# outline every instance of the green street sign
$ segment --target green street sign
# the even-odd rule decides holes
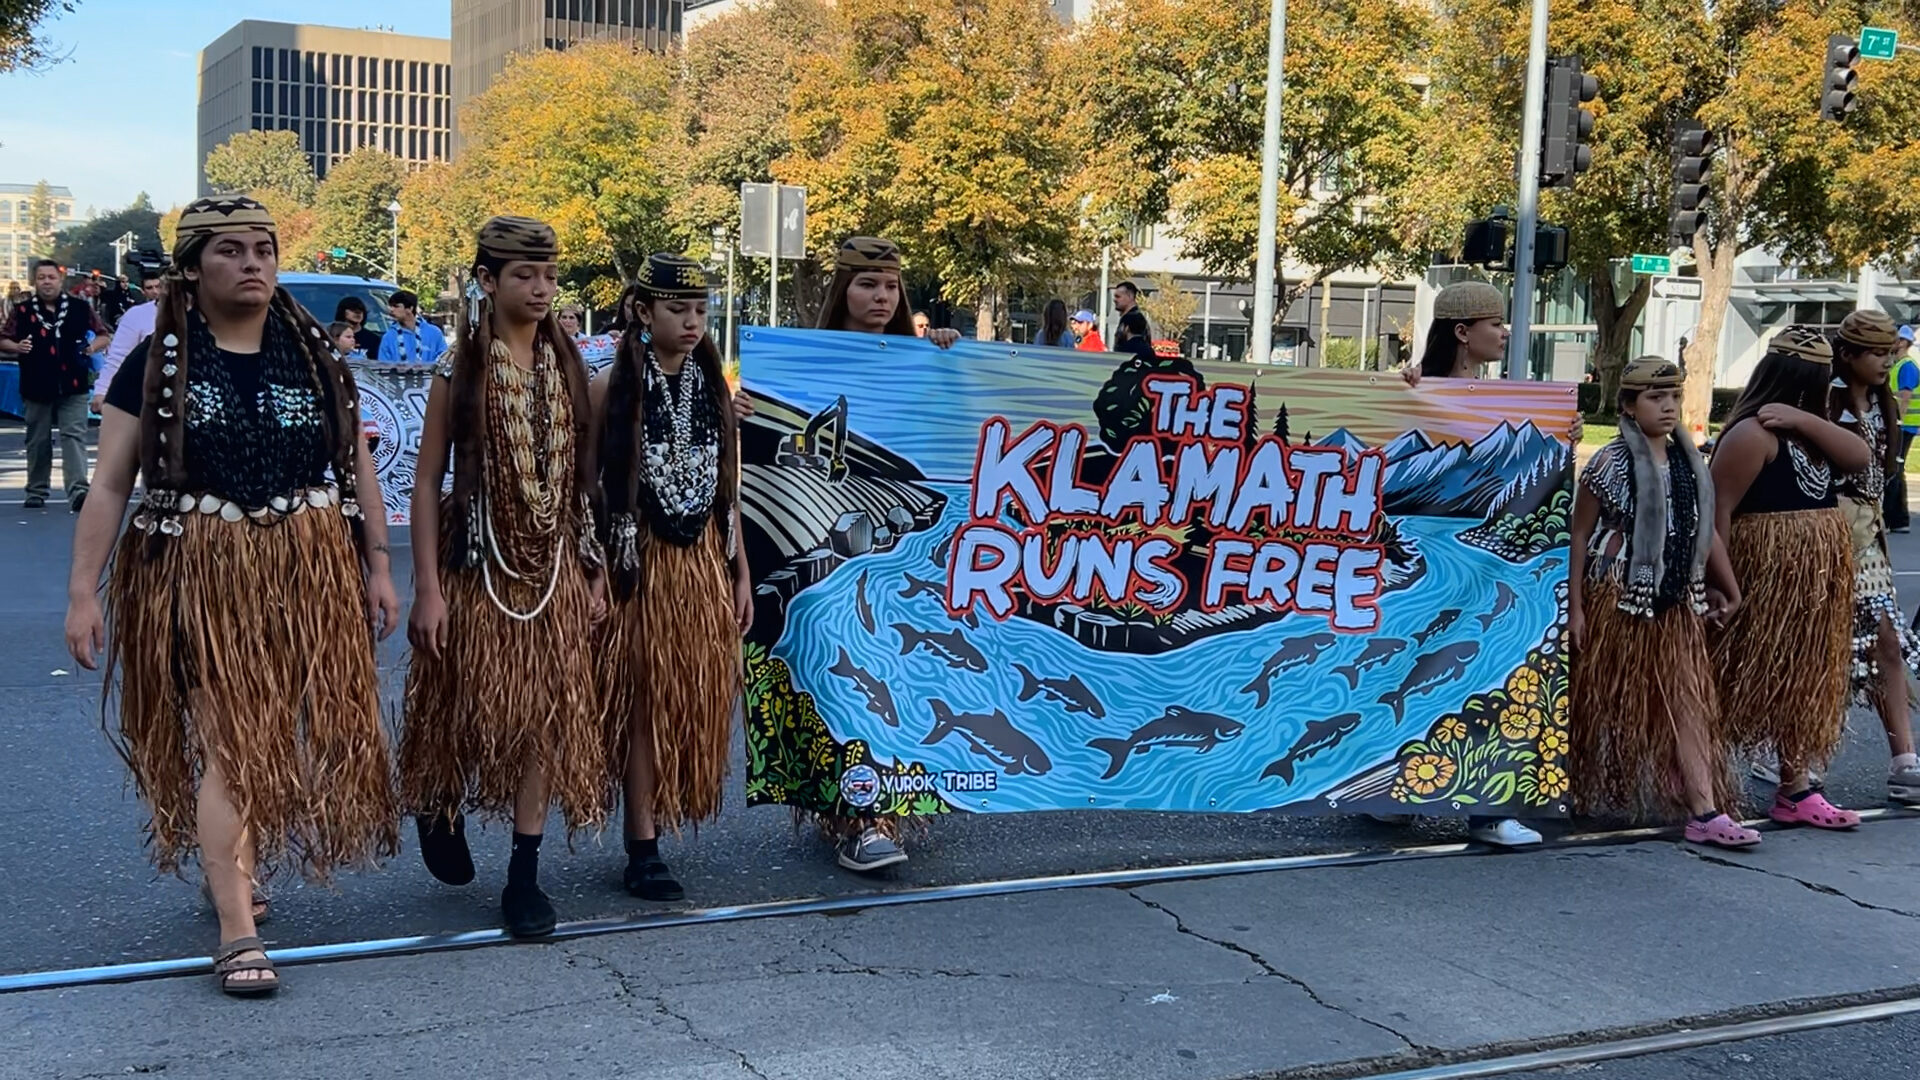
[[[1669,256],[1646,254],[1633,254],[1631,258],[1631,271],[1636,274],[1661,275],[1672,275],[1672,260]]]
[[[1891,60],[1895,58],[1898,46],[1898,38],[1897,31],[1883,28],[1865,27],[1861,32],[1858,48],[1861,57],[1866,59]]]
[[[346,249],[341,247],[331,248],[329,254],[335,258],[344,258],[348,253]]]

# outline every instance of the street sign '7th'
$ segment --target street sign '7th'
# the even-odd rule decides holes
[[[1898,46],[1897,30],[1867,27],[1862,29],[1858,45],[1860,56],[1868,59],[1891,60],[1895,58]]]

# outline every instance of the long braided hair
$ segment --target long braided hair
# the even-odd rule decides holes
[[[610,530],[615,519],[636,513],[639,487],[638,450],[644,426],[642,411],[645,396],[644,359],[650,345],[635,326],[622,336],[607,380],[607,420],[603,428],[599,450],[602,467],[601,486],[607,512],[602,517],[604,542],[611,541]],[[720,421],[719,477],[712,512],[722,516],[722,529],[730,529],[739,489],[738,431],[721,357],[710,336],[703,336],[687,359],[697,364]],[[632,596],[638,584],[637,570],[609,559],[616,595],[623,600]],[[636,309],[650,303],[644,297],[635,300]]]
[[[1882,416],[1885,444],[1882,448],[1882,464],[1887,476],[1894,476],[1900,468],[1899,447],[1902,417],[1898,402],[1886,380],[1872,380],[1868,386],[1869,397]],[[1838,337],[1833,343],[1836,375],[1843,366],[1846,374],[1852,374],[1854,362],[1873,349]],[[1846,385],[1834,385],[1830,391],[1826,418],[1836,423],[1851,408],[1851,388]],[[1844,376],[1838,381],[1846,383]]]
[[[190,312],[197,298],[197,283],[184,275],[187,269],[197,269],[210,237],[202,236],[180,247],[166,276],[149,345],[140,422],[141,469],[152,500],[157,494],[177,499],[189,479],[185,461],[185,419],[192,324]],[[350,369],[336,353],[314,317],[276,283],[262,340],[262,349],[295,349],[305,358],[312,383],[320,399],[330,462],[345,505],[357,505],[357,448],[360,429],[357,388]],[[356,543],[364,542],[363,519],[357,514],[348,514]]]
[[[469,556],[472,531],[477,525],[465,512],[481,489],[486,455],[486,396],[494,337],[492,299],[483,296],[475,309],[462,309],[453,350],[451,419],[454,448],[454,484],[451,497],[453,540],[442,552],[447,565],[462,565]],[[574,432],[576,494],[591,503],[596,493],[595,449],[589,436],[591,417],[588,370],[573,340],[561,330],[555,311],[552,307],[536,329],[536,346],[542,336],[552,349],[568,388]],[[508,260],[479,251],[471,268],[476,274],[483,269],[498,280]]]

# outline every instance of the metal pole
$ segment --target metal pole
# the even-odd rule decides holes
[[[770,304],[768,326],[779,326],[778,307],[778,273],[780,229],[780,210],[782,187],[776,183],[773,187],[773,205],[769,223]]]
[[[1362,310],[1359,329],[1359,362],[1362,370],[1374,370],[1378,365],[1370,361],[1367,351],[1370,340],[1369,326],[1372,307],[1373,287],[1363,287],[1362,292]]]
[[[390,273],[394,282],[398,284],[398,225],[397,212],[392,215]]]
[[[1286,0],[1272,0],[1266,80],[1261,180],[1251,357],[1254,362],[1264,364],[1270,362],[1275,306],[1276,248],[1281,120],[1281,96],[1284,83],[1283,66],[1285,39]]]
[[[1100,334],[1102,342],[1111,350],[1113,344],[1111,330],[1111,289],[1110,285],[1111,245],[1107,244],[1102,247],[1102,264],[1101,268],[1099,309],[1100,315]]]
[[[734,356],[735,283],[734,268],[735,245],[729,240],[727,248],[726,279],[726,297],[724,359],[730,366]]]
[[[1210,280],[1206,283],[1203,316],[1203,339],[1200,358],[1205,359],[1210,358],[1211,338],[1211,307],[1215,282]]]
[[[1866,263],[1860,270],[1857,282],[1856,308],[1860,310],[1880,310],[1876,297],[1877,291],[1877,271],[1871,263]]]
[[[1538,212],[1542,127],[1545,97],[1549,0],[1533,0],[1528,64],[1525,82],[1516,222],[1515,261],[1510,320],[1512,329],[1505,372],[1507,378],[1528,378],[1534,284],[1533,265]]]

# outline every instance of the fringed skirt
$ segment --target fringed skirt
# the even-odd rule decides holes
[[[420,815],[472,811],[497,820],[512,820],[518,791],[530,767],[541,770],[551,804],[558,806],[568,830],[599,827],[606,819],[605,760],[594,680],[590,590],[574,544],[562,541],[552,598],[536,617],[524,621],[507,615],[490,595],[480,569],[444,570],[440,580],[448,612],[448,642],[439,659],[415,649],[407,680],[400,766],[401,801],[406,812]],[[538,608],[549,579],[511,581],[495,566],[492,571],[492,589],[511,610],[524,614]]]
[[[397,817],[364,584],[348,521],[332,506],[314,508],[305,507],[272,525],[191,512],[181,514],[182,535],[156,538],[131,528],[120,539],[108,582],[108,685],[119,672],[120,725],[108,734],[131,769],[136,790],[152,811],[148,827],[154,861],[163,872],[174,872],[196,849],[196,790],[208,766],[216,767],[264,873],[291,866],[322,882],[337,868],[366,866],[398,849]]]
[[[616,603],[605,632],[599,671],[609,774],[616,786],[625,775],[633,732],[650,725],[654,775],[653,811],[657,826],[675,832],[718,815],[729,767],[733,717],[742,686],[741,638],[733,609],[733,581],[717,523],[695,544],[683,547],[654,538],[640,545],[639,587],[632,598]]]
[[[1838,501],[1851,529],[1854,560],[1854,615],[1851,677],[1855,702],[1865,705],[1877,704],[1881,674],[1878,656],[1878,643],[1882,625],[1890,626],[1898,641],[1905,668],[1912,675],[1920,675],[1920,641],[1903,618],[1896,593],[1893,572],[1885,549],[1886,536],[1881,505],[1843,497]]]
[[[1842,737],[1851,662],[1854,570],[1849,526],[1838,509],[1735,516],[1727,543],[1732,569],[1742,588],[1744,604],[1711,643],[1722,721],[1734,745],[1748,752],[1769,752],[1798,767],[1818,766],[1830,759]]]
[[[1704,753],[1715,806],[1732,811],[1739,805],[1740,787],[1730,763],[1731,749],[1722,730],[1703,620],[1685,602],[1647,619],[1618,610],[1619,589],[1610,582],[1589,582],[1585,599],[1586,647],[1573,668],[1570,771],[1574,779],[1576,804],[1582,813],[1609,812],[1637,818],[1678,819],[1691,811],[1680,763],[1682,753]]]

